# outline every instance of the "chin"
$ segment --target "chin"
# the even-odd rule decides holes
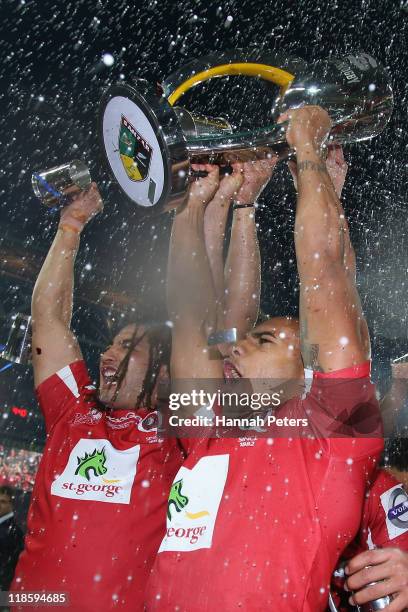
[[[110,403],[113,398],[115,392],[111,389],[106,389],[100,388],[98,392],[98,401],[106,406],[110,407]]]

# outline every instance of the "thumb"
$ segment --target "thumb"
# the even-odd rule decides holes
[[[290,115],[289,111],[287,111],[281,114],[280,115],[277,120],[276,123],[279,124],[290,119]]]

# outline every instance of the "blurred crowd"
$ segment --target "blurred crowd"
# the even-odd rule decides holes
[[[16,449],[7,447],[0,444],[0,486],[8,485],[26,492],[30,492],[33,488],[35,477],[42,454],[24,449]]]

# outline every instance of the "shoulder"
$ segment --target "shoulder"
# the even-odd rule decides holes
[[[49,401],[53,401],[56,403],[63,403],[70,400],[78,401],[82,398],[86,400],[92,399],[96,399],[96,390],[90,378],[88,370],[84,361],[80,360],[72,363],[62,368],[43,381],[36,389],[36,395],[41,405]]]

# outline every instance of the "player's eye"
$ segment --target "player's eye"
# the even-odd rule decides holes
[[[268,343],[273,343],[275,339],[275,337],[274,333],[270,332],[265,332],[261,333],[253,333],[252,336],[260,345]]]
[[[259,338],[259,340],[260,344],[271,343],[272,343],[274,339],[274,335],[272,334],[262,334]]]

